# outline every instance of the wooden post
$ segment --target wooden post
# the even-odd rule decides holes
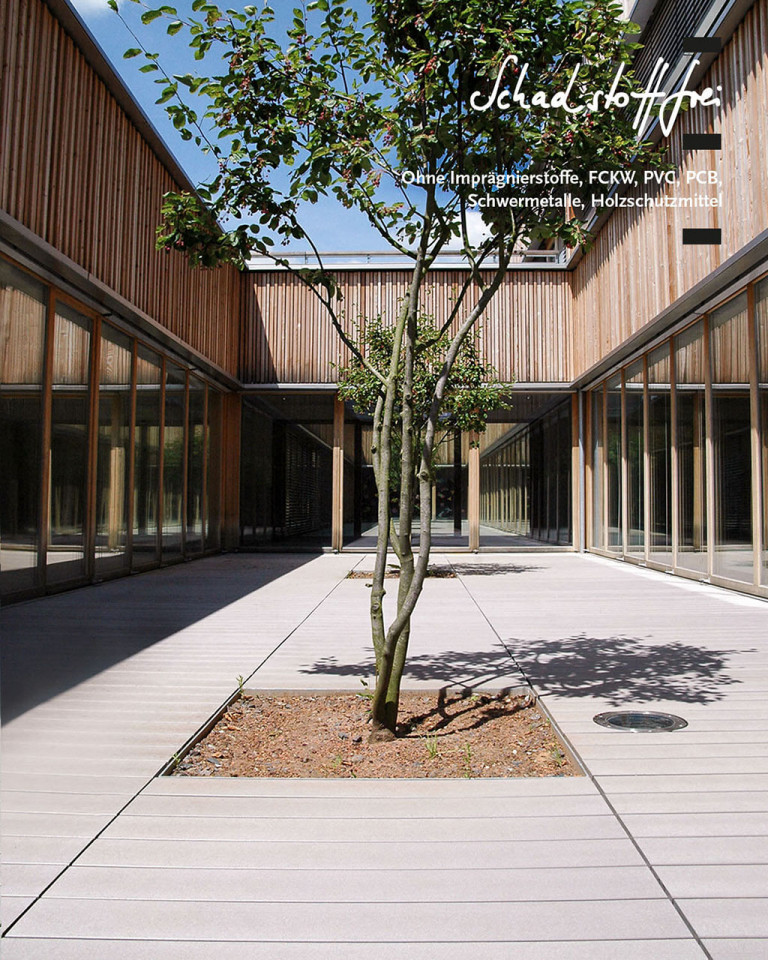
[[[479,550],[480,501],[480,450],[477,444],[477,434],[472,434],[470,438],[471,444],[469,448],[468,459],[468,515],[469,535],[468,541],[469,550]]]
[[[125,449],[121,442],[122,408],[122,395],[114,394],[110,399],[110,431],[108,501],[108,550],[115,551],[120,550],[125,520]]]
[[[331,545],[333,550],[337,552],[341,550],[343,546],[344,504],[344,432],[345,410],[344,401],[336,394],[334,398],[333,427],[332,495]]]

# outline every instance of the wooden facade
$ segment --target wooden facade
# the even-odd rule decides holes
[[[0,54],[3,64],[0,88],[0,208],[116,294],[225,371],[236,376],[238,359],[240,277],[236,269],[192,270],[180,254],[157,254],[154,243],[162,195],[167,191],[190,187],[178,182],[45,3],[40,0],[4,0],[0,5]]]
[[[335,364],[346,364],[349,352],[341,345],[322,304],[303,284],[284,271],[267,271],[250,274],[244,316],[240,378],[243,383],[335,383]],[[495,367],[501,380],[528,382],[563,382],[571,380],[573,335],[570,302],[569,276],[563,271],[527,269],[512,270],[478,325],[483,358]],[[407,289],[410,274],[403,269],[342,270],[335,275],[343,298],[342,303],[347,331],[359,336],[367,317],[394,318]],[[452,308],[452,299],[467,277],[462,271],[434,269],[425,282],[422,297],[422,312],[441,324]],[[476,290],[469,293],[464,311],[471,309],[478,295]]]
[[[768,154],[768,1],[757,0],[705,77],[702,86],[722,86],[722,106],[718,113],[699,109],[681,115],[669,139],[669,156],[680,176],[680,185],[666,188],[669,195],[722,194],[723,208],[650,208],[646,210],[619,209],[605,222],[593,246],[572,274],[575,379],[654,319],[657,315],[768,227],[768,192],[765,181],[765,159]],[[684,133],[722,133],[722,151],[683,151],[682,140]],[[682,244],[683,228],[721,228],[722,245],[700,246]],[[711,171],[719,173],[719,187],[685,183],[687,171]],[[705,124],[713,116],[718,118],[711,127]]]

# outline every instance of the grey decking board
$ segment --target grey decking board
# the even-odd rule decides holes
[[[361,945],[381,938],[382,919],[377,903],[320,904],[203,902],[197,910],[194,903],[173,901],[141,901],[112,901],[108,911],[94,911],[91,900],[58,899],[49,895],[36,905],[34,919],[29,913],[14,928],[18,937],[32,931],[38,936],[115,936],[128,939],[149,937],[174,940],[181,935],[198,940],[243,940],[259,930],[259,940],[277,942],[356,941]],[[440,940],[459,942],[538,940],[578,940],[647,938],[650,933],[657,939],[688,938],[689,932],[667,900],[629,900],[625,901],[562,901],[554,911],[550,903],[516,903],[513,910],[501,910],[497,902],[387,904],[386,926],[397,933],[397,940],[412,942]]]
[[[659,875],[673,897],[689,899],[714,898],[718,899],[747,898],[768,898],[768,864],[746,865],[733,865],[717,864],[709,866],[665,866],[657,868]]]
[[[102,960],[106,956],[113,960],[178,960],[180,953],[188,960],[232,960],[234,945],[230,942],[158,941],[147,940],[121,941],[113,939],[48,939],[11,937],[4,944],[3,960]],[[574,942],[569,939],[558,942],[514,942],[514,960],[618,960],[690,960],[703,960],[704,954],[694,940],[610,940]],[[447,943],[443,941],[424,943],[366,942],[365,957],[369,960],[466,960],[468,951],[473,953],[480,949],[485,960],[510,960],[510,943],[485,943],[481,946],[472,942]],[[361,949],[357,941],[346,943],[280,943],[278,960],[360,960]],[[250,960],[276,960],[276,945],[252,939],[239,942],[237,949],[243,949]],[[757,956],[741,953],[736,960],[758,960]]]
[[[249,818],[161,817],[135,817],[125,813],[104,832],[104,839],[129,839],[196,840],[224,842],[262,841],[298,843],[302,842],[423,843],[549,841],[623,839],[626,834],[606,808],[601,815],[560,817],[556,816],[519,818],[512,817],[451,819],[433,818],[422,820],[404,817],[385,819],[310,818],[290,819],[262,817]]]
[[[229,869],[201,869],[88,867],[76,865],[65,873],[50,894],[58,897],[106,899],[214,900],[222,899],[251,901],[384,902],[394,901],[451,902],[467,899],[467,885],[457,883],[455,877],[443,870],[305,869],[301,870],[244,868],[236,871]],[[492,870],[480,866],[470,872],[472,898],[483,901],[547,901],[599,899],[663,899],[663,894],[646,867],[553,868],[547,869],[522,866],[512,869],[503,867]]]
[[[339,842],[262,842],[246,841],[225,843],[212,841],[189,840],[182,843],[158,840],[100,840],[86,850],[78,862],[91,865],[117,864],[121,865],[172,866],[247,867],[257,863],[265,867],[298,868],[323,867],[354,869],[362,862],[375,863],[379,869],[396,869],[426,867],[446,869],[507,866],[514,864],[548,866],[632,866],[642,863],[640,856],[627,839],[456,843],[445,844],[440,842],[359,844]],[[364,862],[360,858],[376,858]]]
[[[223,796],[173,795],[173,803],[168,803],[168,795],[150,793],[149,789],[142,792],[131,804],[126,813],[134,817],[182,817],[193,816],[216,817],[268,817],[313,819],[330,818],[372,821],[384,818],[402,817],[415,821],[454,818],[468,819],[473,818],[494,819],[499,817],[584,816],[606,814],[605,802],[597,793],[541,797],[490,796],[442,797],[436,789],[433,796],[420,798],[417,811],[408,798],[364,797],[351,793],[343,798],[307,796],[304,789],[293,796],[263,797],[229,795]]]

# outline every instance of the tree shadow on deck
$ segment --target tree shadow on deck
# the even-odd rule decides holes
[[[504,643],[534,685],[542,692],[563,697],[589,697],[600,698],[617,707],[632,703],[663,700],[694,704],[710,704],[723,699],[727,687],[742,682],[726,672],[729,658],[749,651],[734,649],[714,649],[683,642],[652,643],[639,637],[618,636],[594,637],[582,634],[548,641],[511,638]]]
[[[0,653],[2,720],[6,724],[17,716],[226,607],[316,558],[310,554],[279,554],[269,555],[237,554],[201,559],[5,607],[2,611],[2,649]]]
[[[450,562],[451,569],[460,577],[483,576],[488,577],[506,574],[521,574],[548,569],[539,565],[508,562],[486,562],[472,563]]]
[[[500,644],[501,649],[482,651],[447,651],[442,654],[413,655],[408,657],[403,677],[405,688],[409,681],[430,682],[438,686],[456,686],[471,691],[484,684],[506,682],[509,687],[523,684],[513,661]],[[331,655],[301,668],[300,673],[318,676],[352,677],[356,682],[375,673],[375,663],[372,658],[356,663],[342,663]]]
[[[750,651],[732,649],[712,649],[682,642],[652,643],[637,637],[613,636],[599,638],[579,635],[553,640],[511,638],[504,642],[504,648],[484,651],[464,651],[450,650],[437,654],[412,655],[408,658],[403,679],[405,689],[409,680],[461,687],[471,691],[483,685],[517,686],[518,665],[540,692],[566,697],[589,697],[600,698],[617,707],[631,703],[664,700],[695,704],[709,704],[723,699],[727,687],[742,682],[726,672],[730,657]],[[304,674],[355,678],[355,682],[376,672],[373,658],[357,663],[342,663],[330,655],[302,668]]]

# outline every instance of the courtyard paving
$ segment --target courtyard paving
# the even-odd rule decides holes
[[[283,780],[156,777],[161,767],[236,688],[238,675],[257,689],[357,689],[373,668],[366,629],[366,581],[344,579],[350,568],[371,569],[369,556],[224,555],[10,607],[3,611],[2,899],[4,960],[224,958],[240,947],[252,958],[458,958],[480,949],[484,957],[559,960],[765,959],[768,955],[768,606],[762,601],[586,555],[533,554],[435,555],[435,562],[453,566],[459,578],[428,581],[416,618],[406,685],[432,687],[454,683],[494,689],[531,683],[585,768],[585,777],[494,780]],[[674,734],[635,734],[599,728],[591,719],[597,711],[630,708],[670,710],[690,724]]]

